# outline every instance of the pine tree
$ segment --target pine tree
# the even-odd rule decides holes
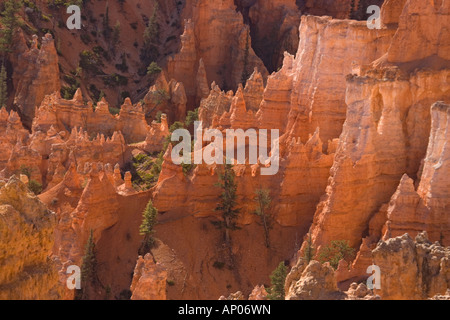
[[[141,248],[142,254],[146,253],[150,250],[154,243],[154,237],[153,239],[154,232],[154,228],[157,223],[157,217],[158,211],[153,205],[151,199],[143,212],[143,219],[139,229],[140,235],[144,235],[144,239]]]
[[[82,299],[89,299],[89,288],[94,285],[97,279],[97,263],[96,254],[95,243],[93,235],[93,231],[91,228],[90,233],[85,249],[85,253],[82,259],[81,275],[82,291]]]
[[[309,233],[308,238],[305,249],[304,253],[304,257],[307,263],[309,264],[309,262],[313,259],[314,255],[314,249],[312,244],[312,240],[311,233]]]
[[[268,248],[270,247],[269,230],[272,228],[273,218],[268,209],[269,209],[271,203],[271,199],[269,194],[269,190],[261,189],[256,191],[256,195],[257,207],[254,213],[259,217],[260,217],[261,223],[264,228],[265,240],[266,247]]]
[[[116,23],[113,28],[111,39],[111,44],[113,53],[115,56],[115,50],[118,43],[119,43],[121,30],[121,25],[119,21],[116,21]]]
[[[20,26],[20,21],[18,15],[18,13],[22,6],[22,1],[10,0],[5,1],[5,8],[1,15],[0,22],[3,27],[0,33],[0,53],[4,55],[6,53],[11,52],[11,46],[15,29]]]
[[[250,76],[248,69],[249,59],[249,45],[250,47],[249,40],[249,32],[247,32],[246,43],[246,48],[245,46],[243,65],[243,70],[241,78],[241,82],[244,87],[247,81]]]
[[[108,2],[106,3],[105,14],[103,18],[103,34],[106,39],[109,38],[110,33],[109,16],[109,7]]]
[[[239,209],[236,209],[236,195],[237,185],[235,181],[235,174],[232,168],[232,164],[225,164],[223,173],[219,173],[219,181],[217,185],[222,188],[222,192],[220,196],[220,201],[215,210],[222,212],[223,221],[218,225],[224,229],[225,229],[225,243],[229,246],[231,241],[230,234],[230,230],[234,230],[237,229],[236,221],[238,217],[239,213]]]
[[[151,43],[155,44],[158,40],[159,32],[159,26],[157,22],[157,14],[159,7],[157,3],[156,3],[151,17],[149,20],[147,28],[145,29],[144,36],[144,41],[147,43]]]
[[[274,270],[270,276],[271,282],[271,287],[267,290],[269,294],[268,294],[267,298],[270,300],[284,300],[285,298],[285,281],[287,274],[288,269],[287,268],[284,264],[284,262],[280,262],[280,263],[276,269]]]
[[[8,100],[7,85],[7,78],[6,69],[2,63],[0,70],[0,108],[6,106],[7,100]]]
[[[156,61],[159,54],[158,47],[157,47],[159,39],[159,26],[157,20],[157,15],[159,8],[157,2],[154,8],[153,13],[149,20],[148,24],[144,32],[144,43],[143,47],[141,51],[141,60],[144,62]]]

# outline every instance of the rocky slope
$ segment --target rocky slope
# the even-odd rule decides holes
[[[398,300],[417,300],[437,297],[445,295],[450,285],[449,268],[449,247],[443,247],[437,242],[433,244],[428,239],[427,232],[421,232],[413,239],[407,234],[379,242],[375,249],[371,251],[371,257],[373,264],[380,267],[380,288],[368,289],[365,283],[352,283],[347,291],[343,292],[338,289],[336,273],[327,263],[322,265],[317,261],[312,260],[309,264],[301,257],[286,278],[286,300],[314,300],[345,299],[356,300],[360,299],[371,300],[375,299]]]

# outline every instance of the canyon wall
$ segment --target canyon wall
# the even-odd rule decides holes
[[[424,70],[410,68],[411,64],[404,62],[394,63],[395,52],[404,47],[400,40],[412,37],[418,32],[429,39],[439,38],[442,30],[438,28],[427,29],[426,35],[416,29],[404,29],[409,20],[405,13],[418,7],[423,8],[424,2],[408,1],[403,12],[400,16],[399,26],[387,54],[370,67],[363,68],[360,76],[348,76],[346,100],[348,107],[346,119],[340,139],[326,192],[326,198],[318,205],[311,231],[316,246],[327,244],[332,240],[341,239],[349,240],[350,244],[355,247],[359,246],[369,227],[369,221],[380,209],[383,203],[387,203],[395,191],[402,176],[406,173],[413,179],[417,178],[422,159],[426,156],[427,145],[431,122],[430,107],[435,101],[449,100],[448,69],[438,68],[430,69],[429,61],[434,59],[435,52],[427,52],[433,56],[420,59],[428,68]],[[442,3],[440,8],[427,3],[424,9],[425,17],[430,18],[429,14],[433,12],[435,19],[446,19],[447,4]],[[417,51],[416,57],[424,57],[420,54],[421,46],[411,46],[411,52]],[[431,232],[433,241],[440,239],[435,238],[435,233]],[[420,62],[412,61],[414,65],[419,66]]]
[[[249,27],[245,25],[241,13],[237,12],[233,0],[219,1],[213,1],[197,0],[192,2],[192,15],[186,17],[184,33],[181,37],[181,47],[180,52],[168,60],[167,68],[169,77],[181,82],[185,85],[187,95],[190,106],[198,103],[202,97],[196,95],[198,85],[195,76],[200,68],[200,58],[204,65],[208,84],[214,81],[224,89],[236,89],[238,84],[247,79],[254,67],[258,67],[262,74],[267,77],[266,67],[253,51]]]

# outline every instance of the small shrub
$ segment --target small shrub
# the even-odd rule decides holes
[[[80,35],[80,37],[83,43],[87,45],[92,41],[89,35],[90,34],[84,33]]]
[[[157,106],[169,100],[170,98],[169,94],[163,89],[160,89],[156,91],[152,93],[152,94],[154,98],[155,103]]]
[[[28,178],[29,179],[31,178],[32,170],[33,172],[32,168],[28,167],[24,165],[21,165],[19,169],[20,173],[21,174],[26,175]]]
[[[176,283],[172,280],[167,280],[167,284],[170,286],[174,286],[175,284]]]
[[[115,65],[118,70],[122,72],[127,72],[128,70],[128,66],[126,60],[126,55],[124,54],[122,54],[122,60],[121,64],[117,64]]]
[[[42,184],[41,184],[35,180],[30,180],[28,186],[31,191],[36,195],[40,194],[42,191]]]
[[[153,75],[151,76],[158,74],[162,71],[162,69],[155,61],[151,62],[147,68],[147,75]]]
[[[119,74],[115,73],[112,74],[107,76],[103,78],[103,81],[105,85],[110,87],[125,86],[128,84],[128,79],[125,77]]]
[[[94,74],[96,75],[101,74],[101,69],[99,68],[103,67],[103,64],[100,58],[99,54],[92,52],[88,50],[85,50],[80,53],[80,60],[79,64],[82,69],[88,71],[86,72]]]
[[[320,250],[319,257],[320,263],[329,262],[332,267],[336,270],[339,264],[339,261],[343,259],[349,262],[353,258],[355,250],[349,246],[349,242],[346,240],[335,240],[331,241],[330,245],[324,247]]]
[[[224,262],[215,261],[213,264],[213,267],[217,269],[222,270],[224,268],[225,264]]]
[[[110,106],[109,108],[109,112],[113,115],[118,115],[120,112],[120,108]]]
[[[199,117],[199,108],[197,108],[193,111],[188,111],[187,116],[185,122],[186,127],[188,127],[193,124],[194,124],[195,121],[198,121]]]

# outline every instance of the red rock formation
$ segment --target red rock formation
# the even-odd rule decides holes
[[[404,64],[400,65],[401,71],[398,67],[377,65],[375,69],[365,68],[362,77],[349,76],[346,100],[348,106],[347,117],[340,140],[333,166],[325,200],[318,206],[312,228],[315,244],[321,245],[337,239],[348,239],[352,246],[358,246],[371,218],[380,208],[382,204],[388,202],[403,174],[407,173],[411,178],[416,178],[421,159],[425,156],[427,142],[430,131],[430,114],[428,106],[439,100],[447,101],[450,97],[446,82],[450,69],[416,71],[410,74]],[[415,30],[400,27],[387,53],[393,57],[402,45],[398,40],[403,38],[402,34],[424,33]],[[426,16],[433,11],[437,20],[441,14],[445,17],[444,11],[435,9],[429,2],[428,5],[433,7],[424,11]],[[424,3],[411,0],[405,5],[405,10],[410,10],[414,7],[422,7]],[[442,32],[431,27],[426,35],[431,40]],[[406,16],[401,14],[399,25],[406,24]],[[430,57],[420,60],[427,65]]]
[[[173,123],[176,120],[183,120],[186,114],[186,106],[187,100],[185,90],[183,83],[178,82],[172,79],[170,82],[167,82],[164,72],[162,72],[157,79],[155,84],[149,90],[143,100],[144,104],[142,106],[147,118],[151,115],[156,115],[158,111],[165,113],[168,117],[169,123]]]
[[[25,141],[28,135],[28,131],[24,129],[17,113],[12,110],[9,114],[5,108],[0,108],[0,143],[2,152],[0,154],[0,164],[1,168],[5,168],[11,156],[12,151],[18,140],[19,142]]]
[[[209,128],[213,123],[214,118],[216,117],[216,121],[225,112],[229,112],[233,95],[232,90],[227,93],[220,90],[219,86],[212,82],[211,90],[207,98],[202,99],[199,109],[199,121],[202,121],[202,126],[205,128]]]
[[[432,244],[428,239],[426,232],[418,234],[414,241],[408,234],[380,242],[376,248],[372,253],[374,264],[380,267],[381,275],[381,289],[375,291],[380,295],[382,299],[391,300],[407,300],[426,299],[438,294],[445,294],[450,284],[449,270],[450,266],[449,261],[449,256],[450,252],[449,247],[445,248],[436,243]]]
[[[45,96],[54,92],[59,92],[60,88],[58,60],[58,57],[52,36],[47,34],[42,38],[41,49],[38,48],[37,36],[34,36],[31,46],[27,51],[18,53],[18,64],[14,71],[13,78],[15,93],[14,103],[20,111],[24,123],[30,128],[34,115],[35,107],[41,103]],[[23,37],[20,41],[24,41]]]
[[[320,127],[320,137],[324,142],[339,137],[346,115],[347,107],[345,101],[346,88],[345,77],[353,72],[354,66],[360,66],[368,63],[382,56],[388,49],[394,30],[384,29],[374,32],[366,27],[366,22],[333,20],[328,17],[321,17],[303,16],[300,28],[300,43],[295,60],[284,65],[282,71],[286,68],[285,74],[289,74],[292,79],[292,93],[290,97],[291,107],[290,120],[293,116],[306,125],[297,134],[301,136],[303,140],[318,127]]]
[[[406,232],[414,236],[423,230],[427,231],[433,241],[439,241],[444,245],[450,245],[450,237],[449,232],[450,226],[446,213],[449,206],[449,188],[447,179],[448,165],[448,151],[445,144],[449,141],[448,130],[450,123],[450,106],[440,103],[435,103],[431,109],[432,125],[429,143],[426,156],[424,160],[422,172],[417,192],[414,187],[414,181],[406,175],[403,176],[397,189],[392,197],[387,210],[386,224],[383,229],[384,239],[399,236]]]
[[[68,139],[62,143],[52,144],[50,153],[48,157],[47,182],[51,182],[56,171],[59,166],[68,168],[72,162],[77,166],[83,167],[87,163],[92,162],[92,158],[103,163],[117,163],[123,166],[126,160],[130,158],[130,150],[125,143],[124,138],[120,132],[115,132],[111,138],[98,134],[94,139],[90,139],[86,131],[78,130],[74,128]]]
[[[323,266],[320,262],[312,260],[304,269],[301,274],[300,278],[293,282],[286,293],[286,300],[333,300],[342,299],[343,293],[338,290],[334,271],[327,262]]]
[[[267,300],[267,296],[268,294],[264,286],[262,285],[257,285],[253,290],[249,296],[248,300]]]
[[[398,30],[393,39],[392,44],[387,57],[388,62],[399,64],[428,59],[422,62],[421,67],[425,68],[424,62],[430,66],[449,67],[450,53],[450,42],[448,39],[448,32],[446,28],[450,22],[449,13],[449,6],[443,1],[434,2],[414,1],[407,1],[399,18]],[[418,45],[419,42],[427,44],[425,45]],[[405,47],[410,49],[404,51]],[[412,20],[412,16],[417,17]]]
[[[57,61],[51,38],[45,38],[42,49],[27,48],[24,41],[17,41],[15,51],[20,51],[27,62],[20,65],[13,59],[15,99],[27,127],[35,110],[31,135],[24,129],[17,113],[0,110],[0,169],[2,178],[21,172],[24,166],[32,169],[31,179],[43,182],[45,192],[39,198],[56,213],[57,224],[54,228],[53,258],[59,268],[61,284],[65,282],[67,265],[80,264],[89,231],[93,230],[98,251],[99,279],[119,299],[130,286],[129,272],[136,269],[131,286],[133,299],[215,298],[222,294],[232,299],[241,299],[251,293],[251,298],[265,299],[264,286],[254,288],[254,283],[269,283],[268,275],[281,261],[291,258],[309,227],[316,253],[332,240],[349,240],[351,247],[360,248],[353,263],[341,261],[336,272],[314,261],[307,265],[300,258],[287,277],[286,290],[289,299],[376,299],[364,285],[348,284],[367,279],[366,267],[375,261],[381,265],[387,287],[380,290],[382,298],[424,298],[445,293],[448,287],[446,250],[424,240],[412,246],[409,239],[387,239],[407,232],[412,235],[426,229],[432,239],[448,244],[450,224],[446,215],[449,206],[448,151],[450,52],[445,28],[448,24],[448,2],[414,0],[386,1],[382,9],[383,29],[368,30],[365,21],[337,20],[330,17],[303,16],[298,30],[300,14],[293,0],[273,1],[189,0],[182,14],[187,19],[180,52],[174,56],[141,102],[135,105],[127,98],[117,116],[111,114],[106,100],[100,100],[94,110],[92,103],[84,103],[81,87],[70,102],[59,97],[58,71],[49,74]],[[265,163],[235,165],[239,230],[232,231],[232,244],[224,249],[221,232],[210,225],[222,218],[216,208],[221,190],[215,186],[222,166],[201,164],[188,171],[171,161],[172,144],[167,148],[157,185],[146,193],[133,190],[131,159],[134,154],[161,152],[169,134],[169,123],[184,119],[187,109],[198,107],[203,129],[276,129],[280,130],[280,168],[275,176],[261,176],[259,170]],[[142,238],[138,233],[144,207],[150,198],[159,211],[156,229],[157,243],[149,256],[136,257]],[[270,189],[273,227],[270,231],[271,247],[266,247],[255,209],[255,190]],[[327,1],[308,1],[302,11],[345,18],[349,17],[350,1]],[[253,49],[260,46],[273,66],[283,63],[281,69],[270,76]],[[412,267],[403,274],[388,265],[403,267],[404,259]],[[19,222],[21,217],[5,204],[4,211]],[[163,112],[160,123],[146,121],[153,120],[157,112]],[[407,290],[398,283],[398,278],[406,284],[417,283]],[[165,16],[173,5],[166,5],[159,15]],[[239,83],[255,68],[244,87]],[[96,298],[103,297],[104,289],[98,287]],[[64,292],[64,298],[72,298],[74,293]],[[28,177],[22,174],[20,181],[27,183]],[[380,238],[385,241],[375,250]],[[399,255],[398,247],[408,256]],[[136,62],[129,66],[136,72]],[[221,264],[233,267],[220,269]]]
[[[199,60],[203,61],[207,80],[216,82],[223,88],[237,88],[238,84],[242,82],[242,75],[246,68],[249,73],[256,66],[262,73],[267,78],[267,71],[262,62],[253,51],[248,27],[244,25],[242,15],[236,10],[233,0],[215,1],[196,0],[192,5],[192,15],[189,20],[185,20],[185,30],[181,39],[182,45],[180,52],[168,61],[168,73],[170,77],[182,82],[186,88],[186,94],[190,103],[194,103],[197,96],[197,91],[205,88],[202,81],[198,85],[195,76],[200,67]],[[246,53],[247,41],[248,39],[248,54]],[[245,67],[244,60],[248,60]]]
[[[161,123],[152,122],[150,131],[148,133],[144,143],[140,144],[135,144],[134,146],[143,150],[151,154],[159,151],[163,150],[165,141],[170,134],[168,125],[167,121],[167,117],[165,114],[161,114]]]
[[[142,107],[138,104],[133,106],[128,98],[127,98],[122,106],[118,116],[114,116],[109,112],[109,108],[105,99],[99,102],[97,107],[94,111],[91,104],[85,105],[82,97],[81,90],[77,90],[76,94],[72,100],[67,100],[60,98],[57,92],[45,98],[41,105],[36,111],[36,116],[33,121],[33,132],[40,131],[46,132],[52,125],[56,130],[69,132],[75,128],[82,128],[87,131],[88,136],[95,136],[99,133],[110,137],[116,131],[121,131],[127,143],[140,142],[144,141],[149,130]]]
[[[159,264],[154,262],[152,255],[148,253],[144,257],[139,256],[134,273],[132,283],[130,288],[133,293],[131,299],[134,300],[166,300],[167,273],[163,267]]]
[[[298,28],[300,21],[301,14],[296,4],[296,0],[270,1],[258,0],[249,9],[249,18],[251,29],[253,47],[257,53],[262,58],[269,70],[275,70],[282,65],[284,53],[285,51],[294,54],[298,47],[299,36],[298,32]]]

